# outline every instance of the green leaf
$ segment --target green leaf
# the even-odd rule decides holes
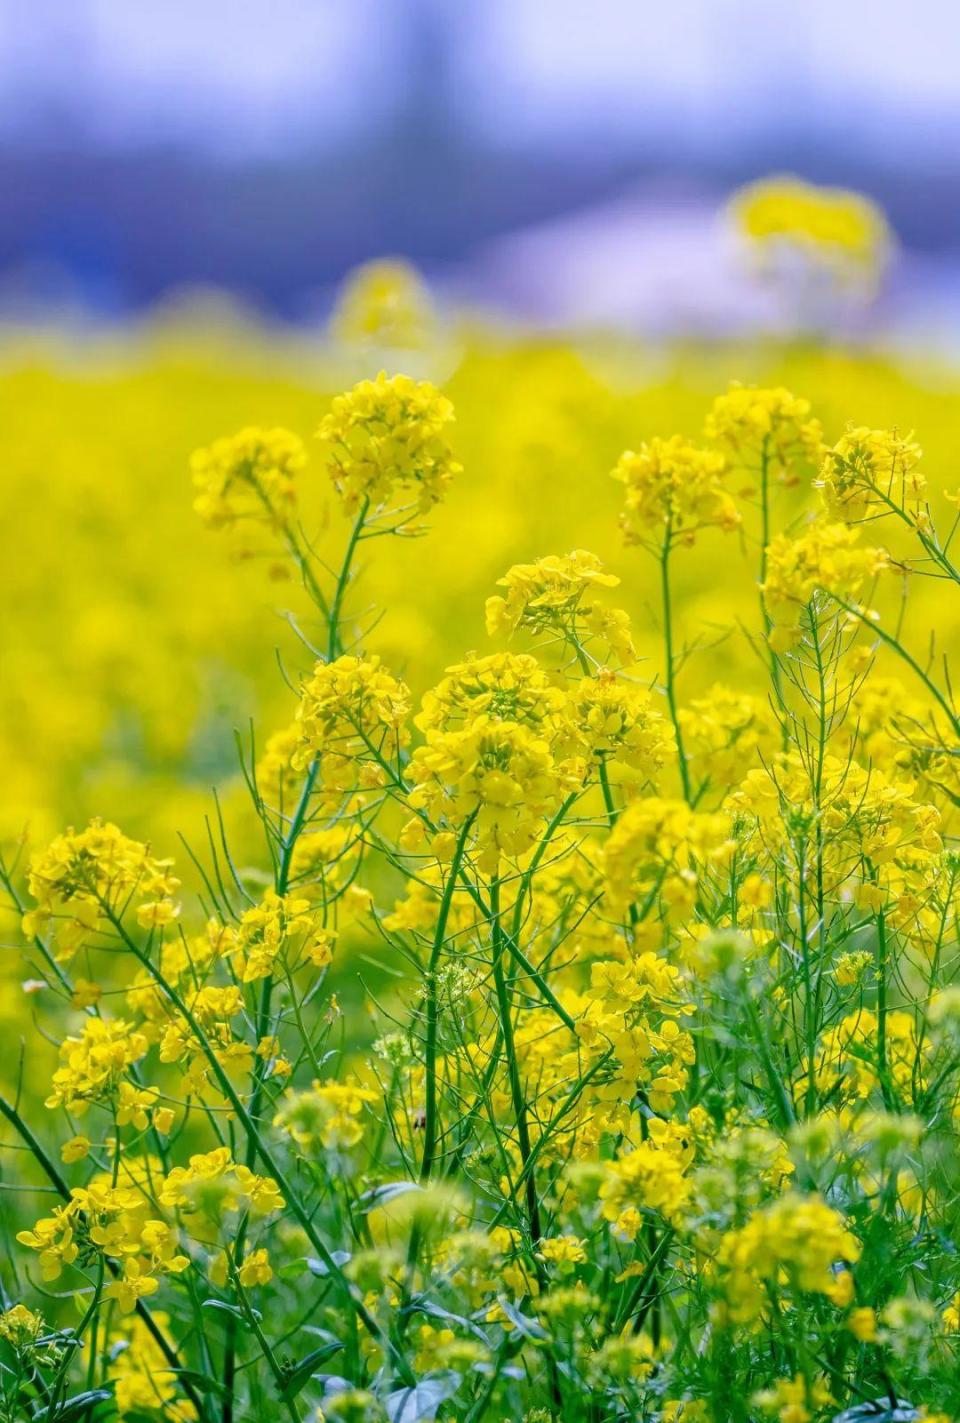
[[[217,1299],[208,1299],[202,1302],[201,1308],[220,1311],[232,1315],[241,1321],[245,1327],[249,1327],[247,1316],[239,1307]],[[250,1311],[259,1323],[262,1319],[260,1312],[251,1307]]]
[[[358,1203],[364,1210],[369,1211],[393,1199],[412,1192],[423,1192],[423,1187],[418,1183],[410,1180],[386,1183],[365,1192],[358,1199]]]
[[[294,1399],[313,1375],[316,1368],[342,1349],[344,1345],[338,1340],[333,1340],[313,1350],[297,1363],[289,1375],[282,1390],[282,1396],[287,1399]]]
[[[868,1401],[850,1408],[835,1416],[831,1423],[913,1423],[921,1417],[920,1413],[907,1401],[898,1399],[893,1402],[888,1397]]]
[[[307,1257],[304,1263],[309,1271],[316,1276],[325,1277],[329,1275],[329,1270],[325,1262],[315,1257]],[[331,1251],[331,1257],[336,1265],[342,1268],[352,1258],[350,1252],[344,1251]]]
[[[522,1314],[519,1309],[504,1297],[498,1297],[498,1302],[509,1320],[526,1338],[538,1342],[549,1342],[550,1336],[546,1330],[535,1320]]]
[[[390,1423],[432,1423],[441,1404],[453,1396],[460,1386],[462,1375],[452,1369],[424,1376],[414,1386],[398,1390],[387,1396],[384,1404]]]
[[[111,1400],[113,1395],[111,1390],[101,1388],[84,1392],[64,1401],[54,1416],[56,1423],[67,1423],[71,1420],[83,1419],[89,1415],[91,1409],[98,1403]]]

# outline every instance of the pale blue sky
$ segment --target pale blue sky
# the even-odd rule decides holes
[[[960,125],[960,6],[946,0],[617,0],[288,0],[0,0],[0,138],[59,118],[66,136],[78,128],[110,146],[172,140],[229,153],[274,152],[304,143],[333,143],[384,120],[403,98],[426,21],[433,19],[447,55],[449,86],[442,99],[452,119],[510,145],[644,137],[710,147],[773,124],[841,127],[868,146],[901,146],[932,162]]]

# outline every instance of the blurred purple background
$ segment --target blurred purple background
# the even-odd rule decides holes
[[[933,331],[953,346],[960,320],[960,7],[943,0],[897,4],[863,0],[764,0],[600,0],[161,0],[0,0],[0,312],[89,310],[109,317],[145,309],[172,291],[203,284],[224,288],[266,314],[299,320],[315,318],[346,269],[373,255],[407,255],[457,298],[539,321],[625,322],[655,330],[729,326],[754,299],[729,265],[716,215],[733,186],[775,170],[857,187],[883,204],[904,247],[876,319],[901,334]]]

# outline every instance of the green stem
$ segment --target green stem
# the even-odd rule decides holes
[[[759,573],[761,616],[775,698],[782,712],[785,707],[779,659],[771,644],[771,636],[774,624],[767,606],[765,590],[768,560],[768,549],[770,541],[769,452],[769,437],[765,436],[761,448],[761,547]],[[782,721],[783,750],[787,749],[788,732],[786,722]]]
[[[893,1109],[894,1102],[888,1070],[887,1037],[887,1027],[888,1005],[887,996],[888,954],[885,913],[881,909],[876,916],[877,940],[876,971],[877,977],[877,1037],[878,1073],[884,1103],[888,1110]]]
[[[493,969],[499,1016],[517,1133],[522,1170],[525,1175],[525,1187],[530,1234],[534,1243],[539,1242],[541,1235],[540,1211],[535,1176],[531,1163],[532,1152],[525,1099],[516,1051],[509,991],[503,967],[503,937],[500,919],[500,882],[495,879],[491,885],[490,922],[493,936],[492,953]]]
[[[669,559],[672,546],[672,531],[670,522],[667,523],[660,558],[660,572],[662,611],[666,663],[665,668],[665,682],[668,705],[675,733],[679,768],[684,797],[689,805],[691,801],[691,789],[688,764],[683,744],[682,732],[677,707],[675,684],[675,665],[672,604],[669,573]]]
[[[425,981],[427,1000],[427,1027],[425,1051],[425,1106],[423,1154],[419,1179],[421,1184],[428,1183],[434,1165],[438,1132],[436,1056],[439,1018],[439,1008],[437,990],[437,971],[445,940],[447,924],[467,838],[475,819],[475,812],[465,822],[461,830],[442,896]]]
[[[897,639],[864,614],[861,610],[832,593],[831,597],[836,604],[851,616],[856,618],[878,637],[884,644],[892,648],[920,679],[931,695],[946,714],[954,733],[960,737],[960,720],[944,695],[916,660]]]
[[[351,568],[364,525],[369,505],[369,499],[365,497],[356,518],[346,548],[329,613],[328,650],[328,661],[332,661],[343,651],[340,633],[340,621],[344,596],[349,582]]]

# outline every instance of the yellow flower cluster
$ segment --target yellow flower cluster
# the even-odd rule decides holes
[[[895,431],[858,427],[849,429],[826,454],[817,483],[826,513],[830,519],[852,523],[899,509],[910,509],[918,518],[926,488],[926,479],[917,468],[922,452],[910,435],[902,437]]]
[[[596,676],[582,679],[571,688],[569,695],[570,710],[577,733],[591,756],[604,763],[612,762],[634,773],[644,781],[652,781],[663,769],[675,751],[675,737],[671,726],[646,690],[630,683],[606,669],[601,669]]]
[[[415,749],[407,773],[414,788],[408,800],[412,809],[425,811],[433,823],[459,835],[466,825],[472,825],[478,851],[478,866],[494,874],[503,855],[513,859],[529,850],[544,818],[557,808],[565,790],[575,789],[577,779],[555,762],[547,742],[521,724],[480,715],[461,731],[430,731],[424,745]]]
[[[753,1396],[754,1404],[765,1411],[776,1413],[780,1423],[811,1423],[812,1419],[834,1400],[823,1377],[808,1378],[802,1373],[797,1373],[793,1378],[778,1379],[771,1388],[760,1390]]]
[[[599,590],[617,587],[621,579],[605,570],[598,556],[584,550],[575,550],[566,556],[550,555],[529,564],[513,565],[497,584],[506,589],[505,595],[493,595],[486,601],[486,627],[489,635],[523,629],[550,640],[570,640],[576,647],[583,647],[595,638],[627,665],[635,660],[629,617],[623,610],[607,608],[596,596]]]
[[[725,394],[715,397],[704,426],[707,436],[737,453],[754,452],[786,468],[796,457],[810,464],[818,461],[823,448],[821,423],[812,415],[810,401],[794,395],[783,387],[761,388],[733,383]]]
[[[678,1127],[654,1120],[650,1138],[641,1142],[632,1150],[620,1154],[609,1166],[599,1193],[603,1217],[610,1222],[616,1237],[628,1241],[635,1240],[644,1223],[644,1212],[653,1212],[669,1221],[678,1221],[692,1189],[686,1172],[694,1156],[691,1134]]]
[[[721,812],[696,812],[685,801],[650,797],[634,801],[626,808],[606,843],[604,862],[607,899],[611,907],[624,909],[647,898],[652,889],[661,892],[675,914],[688,913],[696,897],[698,873],[729,855],[730,820]]]
[[[159,1192],[160,1202],[167,1207],[175,1208],[189,1215],[195,1212],[215,1220],[226,1212],[248,1211],[259,1218],[283,1209],[285,1202],[277,1183],[272,1178],[255,1174],[250,1168],[233,1160],[229,1148],[221,1147],[207,1153],[199,1153],[190,1157],[188,1167],[172,1167],[162,1181]]]
[[[875,204],[861,194],[841,189],[816,186],[794,177],[763,179],[740,190],[732,203],[733,216],[742,232],[759,251],[768,252],[784,245],[794,247],[814,258],[836,266],[871,269],[883,261],[891,240],[885,217]]]
[[[308,899],[291,896],[281,896],[269,889],[260,904],[245,911],[241,917],[233,942],[237,971],[242,982],[249,983],[265,978],[281,967],[293,967],[283,963],[283,956],[291,940],[301,940],[315,926]]]
[[[734,786],[742,777],[744,768],[760,759],[767,762],[778,745],[777,727],[768,702],[748,692],[733,689],[723,684],[714,684],[703,697],[694,698],[678,712],[686,750],[696,780],[718,787]]]
[[[195,836],[182,797],[167,804],[162,844],[181,823],[190,852],[181,927],[172,863],[101,821],[0,865],[0,885],[27,932],[20,1015],[26,1070],[0,1089],[11,1230],[47,1282],[43,1320],[10,1292],[32,1273],[10,1264],[0,1319],[0,1417],[97,1408],[192,1423],[260,1415],[271,1399],[292,1417],[371,1423],[418,1408],[443,1419],[657,1418],[718,1423],[729,1414],[816,1423],[888,1392],[957,1414],[960,1275],[950,1171],[960,1143],[960,995],[956,965],[960,742],[949,667],[920,651],[927,585],[957,582],[911,439],[852,426],[821,469],[821,427],[771,367],[768,386],[731,389],[711,407],[705,451],[682,440],[653,442],[634,458],[638,554],[624,563],[624,609],[610,604],[618,580],[592,552],[510,563],[559,533],[545,500],[504,528],[497,458],[507,449],[510,480],[545,464],[591,477],[601,552],[616,542],[613,486],[600,478],[641,406],[548,348],[498,403],[498,422],[464,419],[479,473],[436,518],[476,529],[471,569],[508,569],[487,609],[490,631],[516,635],[510,651],[462,654],[453,586],[467,563],[462,539],[440,537],[429,564],[396,539],[363,544],[406,562],[404,598],[376,560],[353,560],[362,539],[404,528],[437,471],[410,474],[418,440],[353,423],[335,443],[344,496],[358,517],[345,539],[324,523],[305,483],[279,532],[302,578],[290,591],[300,707],[269,705],[275,736],[242,735],[240,773],[226,752],[208,836]],[[373,282],[329,358],[357,363],[346,345],[392,341],[386,276],[381,321]],[[879,624],[858,605],[872,577],[892,561],[939,575],[911,581],[908,613],[891,620],[888,580],[878,582]],[[850,524],[886,510],[891,551],[867,548]],[[212,731],[203,723],[190,743],[190,784],[207,782]],[[472,400],[505,358],[490,352],[456,376]],[[643,422],[662,419],[675,396],[643,392]],[[130,827],[145,836],[157,802],[136,802]],[[669,564],[670,548],[695,535],[700,556]],[[40,1220],[22,1213],[36,1186],[48,1191]],[[224,607],[248,573],[222,570]],[[802,522],[818,495],[831,518]],[[494,516],[476,518],[477,483]],[[370,407],[353,392],[339,413]]]
[[[115,1276],[105,1289],[108,1298],[116,1299],[122,1312],[131,1313],[138,1301],[158,1291],[160,1276],[182,1274],[189,1266],[189,1258],[180,1251],[178,1230],[163,1220],[151,1217],[151,1202],[134,1185],[114,1185],[107,1175],[95,1177],[87,1188],[74,1188],[68,1203],[48,1217],[38,1220],[32,1230],[19,1232],[18,1241],[38,1252],[41,1274],[48,1282],[59,1278],[64,1266],[98,1253],[116,1264]]]
[[[717,1263],[723,1275],[729,1321],[747,1324],[758,1320],[766,1308],[773,1307],[780,1291],[824,1294],[838,1304],[848,1304],[853,1289],[848,1267],[858,1262],[862,1247],[838,1212],[818,1198],[788,1195],[755,1212],[741,1229],[728,1232],[722,1241]]]
[[[656,437],[640,446],[636,452],[629,450],[622,454],[612,474],[627,489],[621,523],[627,543],[640,543],[651,534],[692,544],[700,530],[714,525],[728,532],[739,527],[742,519],[734,500],[722,481],[727,465],[722,453],[697,446],[676,435],[668,438]]]
[[[274,1125],[285,1132],[305,1152],[320,1148],[331,1151],[348,1151],[362,1141],[363,1129],[361,1118],[364,1108],[377,1101],[377,1093],[356,1084],[314,1081],[310,1089],[288,1094],[274,1120]]]
[[[151,1331],[139,1316],[131,1315],[111,1336],[109,1376],[114,1388],[118,1412],[123,1417],[163,1410],[162,1415],[172,1423],[194,1423],[196,1411],[192,1403],[178,1397],[178,1376]],[[169,1343],[169,1317],[164,1311],[155,1311],[152,1316],[154,1326]]]
[[[66,1036],[59,1050],[60,1065],[53,1074],[53,1090],[46,1103],[49,1108],[64,1106],[70,1112],[82,1114],[91,1102],[109,1101],[127,1085],[123,1080],[127,1070],[147,1053],[148,1041],[145,1035],[132,1029],[131,1025],[123,1020],[89,1016],[79,1036]]]
[[[44,1328],[42,1317],[19,1303],[4,1311],[0,1316],[0,1336],[18,1350],[25,1350],[37,1340]]]
[[[343,656],[330,663],[319,662],[303,685],[297,712],[298,744],[291,761],[296,769],[304,769],[317,760],[321,786],[333,800],[382,785],[384,779],[383,762],[392,762],[409,737],[405,725],[411,707],[408,689],[381,665],[379,659]]]
[[[389,377],[383,371],[374,379],[360,382],[350,392],[336,398],[317,431],[326,451],[329,475],[347,511],[353,513],[362,508],[400,520],[400,528],[441,500],[460,468],[447,443],[446,428],[454,419],[453,406],[430,382],[417,382],[403,375]]]
[[[191,992],[185,1001],[189,1012],[201,1030],[205,1041],[200,1041],[186,1017],[167,1018],[160,1040],[159,1052],[160,1062],[177,1064],[183,1074],[183,1086],[190,1094],[202,1099],[212,1090],[216,1092],[216,1082],[212,1078],[208,1053],[212,1052],[218,1064],[233,1074],[249,1071],[253,1056],[252,1046],[236,1033],[232,1022],[244,1012],[245,1006],[241,990],[235,985],[224,987],[206,985]]]
[[[197,450],[190,459],[193,480],[198,493],[194,501],[195,512],[212,528],[230,528],[265,525],[272,531],[283,531],[294,517],[297,502],[296,479],[307,463],[306,451],[300,438],[288,430],[248,427],[231,436],[218,439],[208,447]]]
[[[889,567],[889,557],[882,548],[859,545],[859,530],[846,524],[816,520],[799,536],[778,535],[769,546],[766,577],[763,590],[769,610],[785,637],[797,636],[802,614],[816,593],[823,592],[846,602],[856,600],[865,587]]]
[[[462,662],[447,668],[441,681],[424,695],[420,711],[414,719],[417,729],[428,735],[434,731],[453,731],[463,728],[479,717],[486,716],[493,720],[515,722],[551,740],[558,735],[562,737],[567,726],[567,704],[562,686],[529,654],[497,653],[480,657],[473,652]]]
[[[423,346],[431,335],[435,320],[429,290],[414,268],[400,260],[375,260],[363,265],[350,274],[339,295],[331,320],[331,330],[336,339],[344,343],[410,350]]]
[[[155,859],[147,846],[126,837],[115,825],[95,820],[81,833],[71,829],[56,838],[45,850],[32,856],[28,881],[29,892],[38,905],[24,916],[24,932],[29,936],[53,935],[59,960],[70,960],[80,947],[112,921],[120,919],[130,901],[137,903],[137,919],[142,927],[160,928],[174,921],[180,911],[172,897],[180,883],[171,873],[172,861]]]

